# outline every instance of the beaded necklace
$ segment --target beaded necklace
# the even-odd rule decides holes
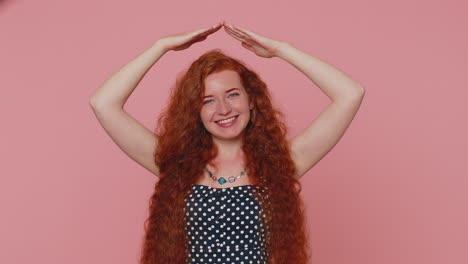
[[[237,177],[231,176],[230,176],[227,181],[224,177],[220,177],[218,180],[216,176],[215,177],[211,171],[209,171],[205,166],[204,170],[208,173],[208,177],[209,177],[216,181],[217,180],[220,185],[224,184],[229,181],[231,183],[235,182],[235,180],[240,178],[242,176],[246,174],[247,168],[244,168]]]

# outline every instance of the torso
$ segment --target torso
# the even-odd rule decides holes
[[[253,193],[260,192],[259,186],[253,185],[254,181],[249,172],[237,178],[243,168],[242,156],[235,159],[221,161],[216,159],[212,162],[218,167],[218,172],[211,166],[207,167],[217,178],[217,180],[211,179],[205,170],[197,177],[197,181],[192,185],[191,192],[186,199],[185,216],[186,225],[185,229],[188,235],[189,247],[189,254],[186,263],[254,263],[261,264],[268,263],[267,237],[269,226],[265,219],[265,213],[261,204],[255,197]],[[227,181],[223,185],[217,181],[221,176]],[[232,183],[227,180],[232,175],[236,178]]]
[[[258,191],[257,187],[252,185],[240,186],[243,184],[236,184],[236,188],[232,183],[229,187],[214,188],[201,185],[192,185],[193,192],[186,198],[185,217],[185,230],[188,237],[188,250],[187,263],[231,263],[235,264],[246,263],[252,263],[263,264],[268,263],[267,235],[269,231],[269,226],[265,219],[265,214],[261,205],[254,197],[254,192]]]

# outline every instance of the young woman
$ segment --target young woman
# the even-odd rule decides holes
[[[211,27],[161,38],[150,48],[123,67],[102,85],[92,97],[90,103],[100,123],[119,148],[135,161],[159,177],[150,203],[149,216],[145,224],[145,235],[140,264],[169,263],[292,263],[299,264],[308,263],[310,255],[302,202],[300,198],[301,185],[298,180],[330,151],[343,135],[360,107],[364,94],[364,88],[344,73],[317,58],[302,52],[286,42],[276,41],[241,28],[222,22]],[[292,139],[286,139],[286,127],[281,120],[283,116],[272,106],[267,86],[256,73],[237,60],[215,49],[200,56],[177,81],[167,107],[159,119],[157,130],[153,133],[123,110],[125,102],[146,73],[166,52],[184,50],[222,28],[244,47],[262,58],[279,57],[300,70],[328,96],[332,101],[302,133]]]

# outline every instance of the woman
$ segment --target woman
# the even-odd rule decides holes
[[[308,263],[310,256],[302,202],[299,195],[301,190],[299,179],[329,152],[342,136],[358,110],[364,95],[364,87],[332,66],[295,48],[291,44],[270,39],[247,30],[222,22],[208,28],[165,37],[121,69],[102,85],[93,96],[90,103],[100,123],[115,142],[128,156],[159,177],[151,202],[145,228],[146,233],[140,264],[169,263]],[[304,132],[291,139],[286,139],[286,127],[282,121],[282,114],[273,108],[266,85],[258,76],[239,61],[225,55],[218,50],[207,52],[197,59],[177,81],[168,106],[159,119],[157,130],[154,134],[124,111],[123,106],[134,89],[153,64],[168,51],[181,51],[222,28],[235,39],[241,41],[243,47],[264,58],[280,57],[308,76],[332,101],[308,127]]]

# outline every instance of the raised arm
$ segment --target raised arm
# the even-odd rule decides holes
[[[159,175],[159,170],[156,165],[154,160],[154,156],[158,143],[157,136],[125,111],[124,104],[147,72],[166,52],[183,50],[189,47],[194,43],[202,41],[221,27],[220,23],[211,27],[169,36],[163,38],[158,40],[154,44],[115,73],[93,94],[90,100],[90,104],[99,122],[106,132],[121,150],[132,159],[157,176]]]
[[[288,62],[302,72],[332,100],[332,101],[308,126],[304,131],[295,137],[289,140],[292,157],[296,165],[297,173],[297,180],[301,177],[324,157],[338,142],[342,137],[354,118],[361,104],[366,90],[358,83],[352,79],[346,74],[329,64],[319,59],[297,49],[289,44],[285,44],[278,50],[278,56]]]
[[[348,75],[329,64],[298,49],[287,43],[270,39],[248,30],[225,23],[225,28],[226,32],[236,39],[242,42],[242,46],[259,56],[265,58],[278,57],[288,62],[303,73],[329,97],[333,101],[309,125],[304,131],[295,137],[289,140],[292,158],[295,164],[297,173],[296,178],[299,179],[301,177],[324,157],[338,142],[346,131],[357,112],[359,108],[365,93],[364,87],[349,77]]]
[[[120,69],[109,78],[93,95],[90,100],[90,104],[94,112],[97,119],[106,132],[116,144],[126,155],[157,176],[160,174],[154,160],[154,155],[157,145],[157,139],[156,135],[124,110],[124,105],[129,97],[147,72],[168,50],[158,41],[149,48]]]

